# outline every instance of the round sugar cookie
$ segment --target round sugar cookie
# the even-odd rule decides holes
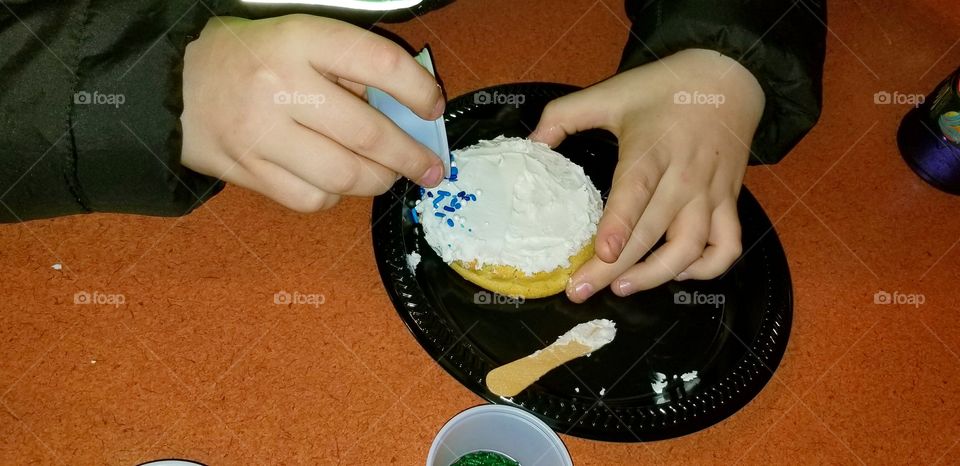
[[[488,290],[508,296],[535,298],[549,296],[563,291],[572,273],[594,254],[593,243],[603,206],[600,194],[581,168],[544,144],[521,138],[506,138],[501,136],[452,153],[454,167],[450,177],[433,189],[424,189],[416,208],[426,241],[439,256],[464,278]]]

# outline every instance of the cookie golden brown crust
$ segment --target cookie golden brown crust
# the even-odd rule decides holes
[[[516,268],[511,266],[489,264],[477,269],[470,263],[465,264],[459,261],[450,262],[450,267],[467,280],[487,290],[501,295],[531,299],[550,296],[564,291],[571,275],[583,264],[594,255],[594,237],[575,255],[570,257],[570,265],[547,272],[539,272],[532,275],[528,275]]]

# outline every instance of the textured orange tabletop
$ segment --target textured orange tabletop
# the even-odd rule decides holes
[[[398,318],[380,282],[370,242],[370,199],[349,199],[330,211],[313,215],[293,214],[250,192],[231,187],[186,218],[172,219],[97,214],[0,227],[0,464],[129,464],[164,457],[187,457],[210,464],[423,464],[434,434],[450,416],[482,401],[451,378],[423,352]],[[929,187],[903,164],[895,146],[895,129],[907,106],[874,104],[875,92],[926,93],[960,63],[960,12],[954,0],[924,1],[838,0],[832,1],[823,116],[819,125],[779,166],[750,168],[746,181],[775,222],[789,260],[795,289],[795,321],[789,348],[773,380],[748,407],[720,424],[687,437],[645,444],[614,444],[563,437],[577,465],[672,463],[960,463],[960,264],[960,200]],[[459,0],[447,8],[389,28],[415,47],[429,42],[450,97],[497,83],[541,80],[587,85],[613,73],[628,31],[621,1]],[[281,290],[324,296],[323,305],[275,306],[274,294]],[[923,294],[923,305],[875,305],[874,293]],[[118,305],[74,305],[74,294],[123,295]]]

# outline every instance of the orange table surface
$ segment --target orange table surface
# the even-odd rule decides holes
[[[374,260],[370,232],[371,199],[348,199],[330,211],[307,216],[289,212],[250,192],[232,186],[190,216],[175,219],[97,214],[0,226],[0,464],[128,464],[164,457],[187,457],[211,464],[423,464],[434,435],[448,418],[483,401],[456,382],[426,355],[399,320],[381,283]],[[960,199],[935,190],[916,177],[899,158],[894,132],[907,106],[874,104],[875,92],[926,93],[960,63],[960,11],[953,0],[902,1],[840,0],[831,2],[822,121],[780,165],[750,168],[745,181],[775,222],[789,260],[795,292],[794,329],[786,355],[770,384],[745,409],[709,429],[677,439],[641,444],[616,444],[563,437],[577,465],[680,463],[958,463],[960,455],[960,299]],[[621,1],[460,0],[441,10],[389,28],[415,47],[429,42],[450,97],[493,84],[523,81],[552,81],[587,85],[613,73],[628,32]],[[278,290],[323,294],[323,305],[279,306],[272,301]],[[924,295],[920,306],[874,304],[877,291]],[[75,305],[77,292],[124,295],[120,305]]]

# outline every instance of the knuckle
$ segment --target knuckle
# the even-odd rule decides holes
[[[389,190],[400,176],[398,174],[390,170],[384,170],[383,173],[378,174],[376,183],[371,188],[372,195],[379,195],[383,194]]]
[[[214,136],[217,145],[229,153],[238,165],[244,168],[250,169],[250,159],[256,160],[262,158],[260,151],[264,143],[254,138],[258,131],[262,131],[257,118],[237,113],[229,117],[230,130],[220,132]],[[240,155],[248,152],[252,153],[247,158]]]
[[[649,169],[636,163],[635,166],[622,174],[615,181],[616,185],[625,189],[627,196],[631,199],[648,199],[652,197],[660,181],[660,177]]]
[[[743,250],[742,244],[739,240],[727,246],[727,256],[728,260],[726,266],[728,266],[737,258],[742,254]]]
[[[280,90],[285,90],[292,91],[291,87],[298,73],[298,63],[294,61],[279,59],[272,57],[268,57],[263,61],[258,60],[252,67],[250,73],[253,90],[263,89],[272,92]]]
[[[377,151],[380,147],[384,138],[384,130],[379,126],[372,124],[363,124],[357,128],[354,136],[355,142],[355,149],[362,154],[366,154]]]
[[[649,251],[657,242],[660,239],[658,235],[654,235],[648,228],[640,226],[634,229],[631,236],[632,238],[643,252]]]
[[[668,244],[674,242],[679,246],[677,250],[677,262],[685,268],[694,262],[702,256],[705,249],[705,239],[702,240],[698,237],[692,236],[668,240]]]
[[[352,165],[343,170],[340,170],[331,182],[330,190],[335,193],[347,193],[354,189],[358,184],[360,180],[360,169],[359,162],[353,161]]]
[[[400,172],[416,179],[426,172],[431,163],[433,156],[423,152],[427,149],[421,149],[419,150],[408,152],[408,156],[404,157],[403,162],[400,167]]]
[[[408,58],[407,53],[397,45],[387,42],[378,40],[372,47],[371,57],[373,61],[374,70],[384,76],[389,76],[397,72],[400,68],[403,61]]]
[[[390,190],[391,186],[385,183],[381,183],[371,188],[371,195],[378,196],[384,194]]]
[[[656,186],[656,182],[650,174],[644,171],[641,171],[632,176],[632,179],[627,182],[630,194],[633,199],[648,199],[652,197]]]
[[[556,117],[562,112],[563,106],[562,98],[558,98],[547,103],[542,113],[541,120],[544,121],[548,121]]]
[[[256,140],[254,135],[259,134],[257,130],[262,131],[261,121],[259,117],[248,115],[238,114],[233,115],[232,122],[232,127],[234,131],[221,132],[220,136],[224,143],[233,140],[241,144],[245,144],[249,147],[253,146]]]
[[[313,189],[295,196],[284,204],[293,210],[303,213],[313,213],[324,209],[327,205],[328,197],[327,193]]]
[[[292,14],[278,18],[272,32],[274,36],[282,41],[295,40],[300,37],[304,30],[309,28],[310,24],[313,19],[310,15],[302,14]]]
[[[326,196],[326,200],[322,208],[324,210],[329,209],[335,206],[340,200],[340,196],[335,194],[330,194]]]
[[[630,237],[631,231],[635,225],[631,223],[632,219],[628,213],[612,209],[608,209],[601,218],[598,228],[598,236],[605,237],[611,235],[622,235],[626,237]]]
[[[721,275],[727,268],[729,264],[722,264],[714,262],[704,266],[694,278],[702,280],[707,280],[715,278]]]
[[[251,151],[249,156],[245,157],[232,157],[233,163],[240,171],[251,174],[254,179],[261,183],[265,183],[259,165],[265,158],[256,151]],[[227,169],[228,173],[233,170]]]

